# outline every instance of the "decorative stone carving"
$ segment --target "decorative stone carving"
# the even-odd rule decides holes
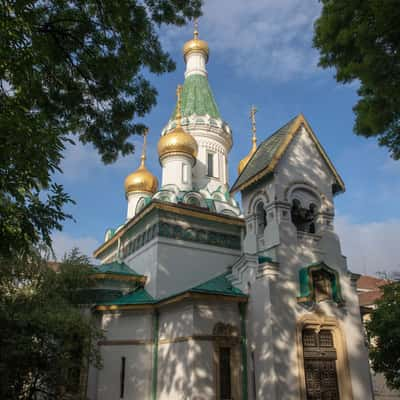
[[[213,231],[209,231],[201,229],[189,228],[184,228],[180,225],[167,223],[168,222],[160,222],[153,225],[144,232],[143,232],[123,243],[122,248],[122,256],[125,258],[138,250],[157,236],[205,244],[232,249],[240,250],[241,246],[241,240],[239,235],[234,235]]]

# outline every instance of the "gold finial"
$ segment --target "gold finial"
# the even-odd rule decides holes
[[[147,137],[149,130],[145,129],[143,133],[143,143],[140,166],[137,170],[127,176],[125,180],[125,192],[127,196],[130,193],[148,192],[154,194],[157,190],[158,185],[158,181],[156,177],[149,171],[147,169],[145,165],[147,141]]]
[[[143,145],[142,149],[141,162],[140,167],[144,167],[145,166],[146,154],[147,141],[147,137],[149,130],[146,128],[143,134]]]
[[[182,85],[179,84],[177,87],[176,93],[177,97],[177,109],[176,116],[177,124],[177,128],[181,128],[181,99]]]
[[[256,137],[256,122],[255,115],[257,111],[256,107],[253,105],[251,108],[250,112],[250,116],[252,128],[252,138],[253,148],[256,147],[257,138]]]
[[[257,111],[256,107],[253,105],[251,108],[250,113],[250,117],[252,129],[252,148],[247,156],[241,160],[238,166],[238,170],[239,176],[243,170],[246,166],[256,151],[257,149],[256,127],[256,122],[255,115]]]
[[[199,35],[198,28],[198,18],[195,18],[194,21],[194,39],[197,40],[198,40]]]

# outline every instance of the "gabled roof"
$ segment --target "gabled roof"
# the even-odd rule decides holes
[[[224,273],[207,281],[206,282],[196,286],[189,290],[191,292],[204,293],[233,296],[242,296],[246,297],[246,295],[239,289],[233,286],[227,278],[228,273]]]
[[[357,289],[360,290],[377,290],[381,287],[390,283],[390,281],[386,279],[383,279],[367,275],[361,275],[357,281]]]
[[[361,275],[357,281],[357,292],[360,306],[373,306],[383,295],[383,286],[390,284],[392,282],[389,280],[366,275]]]
[[[358,293],[359,305],[362,306],[371,306],[376,304],[378,300],[382,299],[383,293],[380,289],[375,291],[361,292]]]
[[[317,138],[315,134],[303,115],[299,114],[261,143],[231,188],[231,193],[244,189],[266,176],[274,171],[279,161],[285,153],[291,142],[302,126],[306,129],[321,155],[324,159],[328,167],[336,179],[336,183],[338,187],[338,191],[344,191],[345,187],[344,183]]]
[[[221,118],[220,114],[208,81],[207,77],[195,74],[187,77],[184,82],[182,89],[181,108],[182,117],[188,117],[192,115],[197,115],[199,116],[208,115],[213,118]],[[176,106],[171,118],[171,119],[175,119],[176,111]]]
[[[154,298],[143,288],[138,289],[133,291],[114,300],[110,302],[104,302],[100,304],[104,305],[135,305],[152,304],[156,302]]]
[[[139,281],[144,282],[146,281],[146,277],[137,273],[127,265],[122,262],[115,261],[113,262],[94,266],[93,277],[100,279],[109,279],[124,280]]]
[[[98,265],[99,266],[94,266],[96,272],[106,274],[116,274],[123,275],[138,276],[142,276],[129,267],[128,265],[122,262],[115,261],[110,263]]]

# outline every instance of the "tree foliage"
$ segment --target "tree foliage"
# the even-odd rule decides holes
[[[394,282],[383,287],[384,292],[382,299],[378,301],[376,309],[372,312],[370,321],[367,325],[367,330],[371,345],[370,348],[370,355],[373,369],[377,372],[383,373],[389,386],[396,389],[400,389],[400,282]]]
[[[37,254],[30,256],[29,262],[22,258],[11,260],[0,259],[0,398],[28,400],[35,399],[61,399],[68,394],[80,392],[80,371],[90,361],[95,365],[99,365],[100,359],[96,349],[96,344],[102,333],[95,325],[92,317],[86,316],[79,307],[81,289],[93,286],[93,282],[88,275],[89,266],[87,258],[73,250],[60,266],[57,273]]]
[[[169,54],[162,49],[158,35],[158,28],[164,24],[181,25],[200,13],[201,0],[119,0],[115,1],[97,0],[2,0],[0,6],[0,221],[1,253],[19,251],[43,240],[49,245],[51,229],[60,229],[61,222],[70,216],[63,212],[63,205],[71,201],[61,186],[55,184],[52,174],[59,169],[65,144],[74,136],[83,143],[92,143],[106,164],[115,161],[117,157],[135,151],[130,136],[143,133],[145,127],[140,120],[156,103],[156,90],[145,77],[144,72],[159,74],[172,71],[175,65]]]
[[[360,99],[353,109],[356,116],[354,130],[356,134],[368,137],[377,136],[380,145],[387,146],[395,160],[400,158],[400,98],[398,94],[400,89],[400,9],[398,0],[322,0],[323,7],[321,15],[315,24],[314,45],[320,52],[320,60],[319,65],[325,68],[332,67],[336,68],[336,80],[343,83],[347,83],[357,80],[361,83],[358,92]]]

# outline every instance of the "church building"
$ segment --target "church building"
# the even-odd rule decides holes
[[[186,68],[183,86],[178,88],[176,107],[161,134],[158,144],[158,153],[162,171],[161,183],[146,166],[146,134],[139,168],[125,178],[127,216],[124,225],[107,231],[104,242],[93,254],[102,263],[96,267],[97,301],[91,311],[106,335],[98,344],[103,362],[101,370],[90,366],[87,373],[86,393],[89,400],[256,400],[372,400],[371,379],[355,284],[355,276],[349,270],[334,228],[334,198],[345,191],[344,183],[305,117],[300,113],[257,145],[255,109],[251,110],[253,140],[249,153],[239,164],[237,178],[230,187],[228,176],[229,153],[233,145],[231,127],[221,116],[208,81],[206,66],[209,59],[209,47],[195,29],[194,37],[182,47]],[[240,205],[233,197],[237,192],[242,196]]]

